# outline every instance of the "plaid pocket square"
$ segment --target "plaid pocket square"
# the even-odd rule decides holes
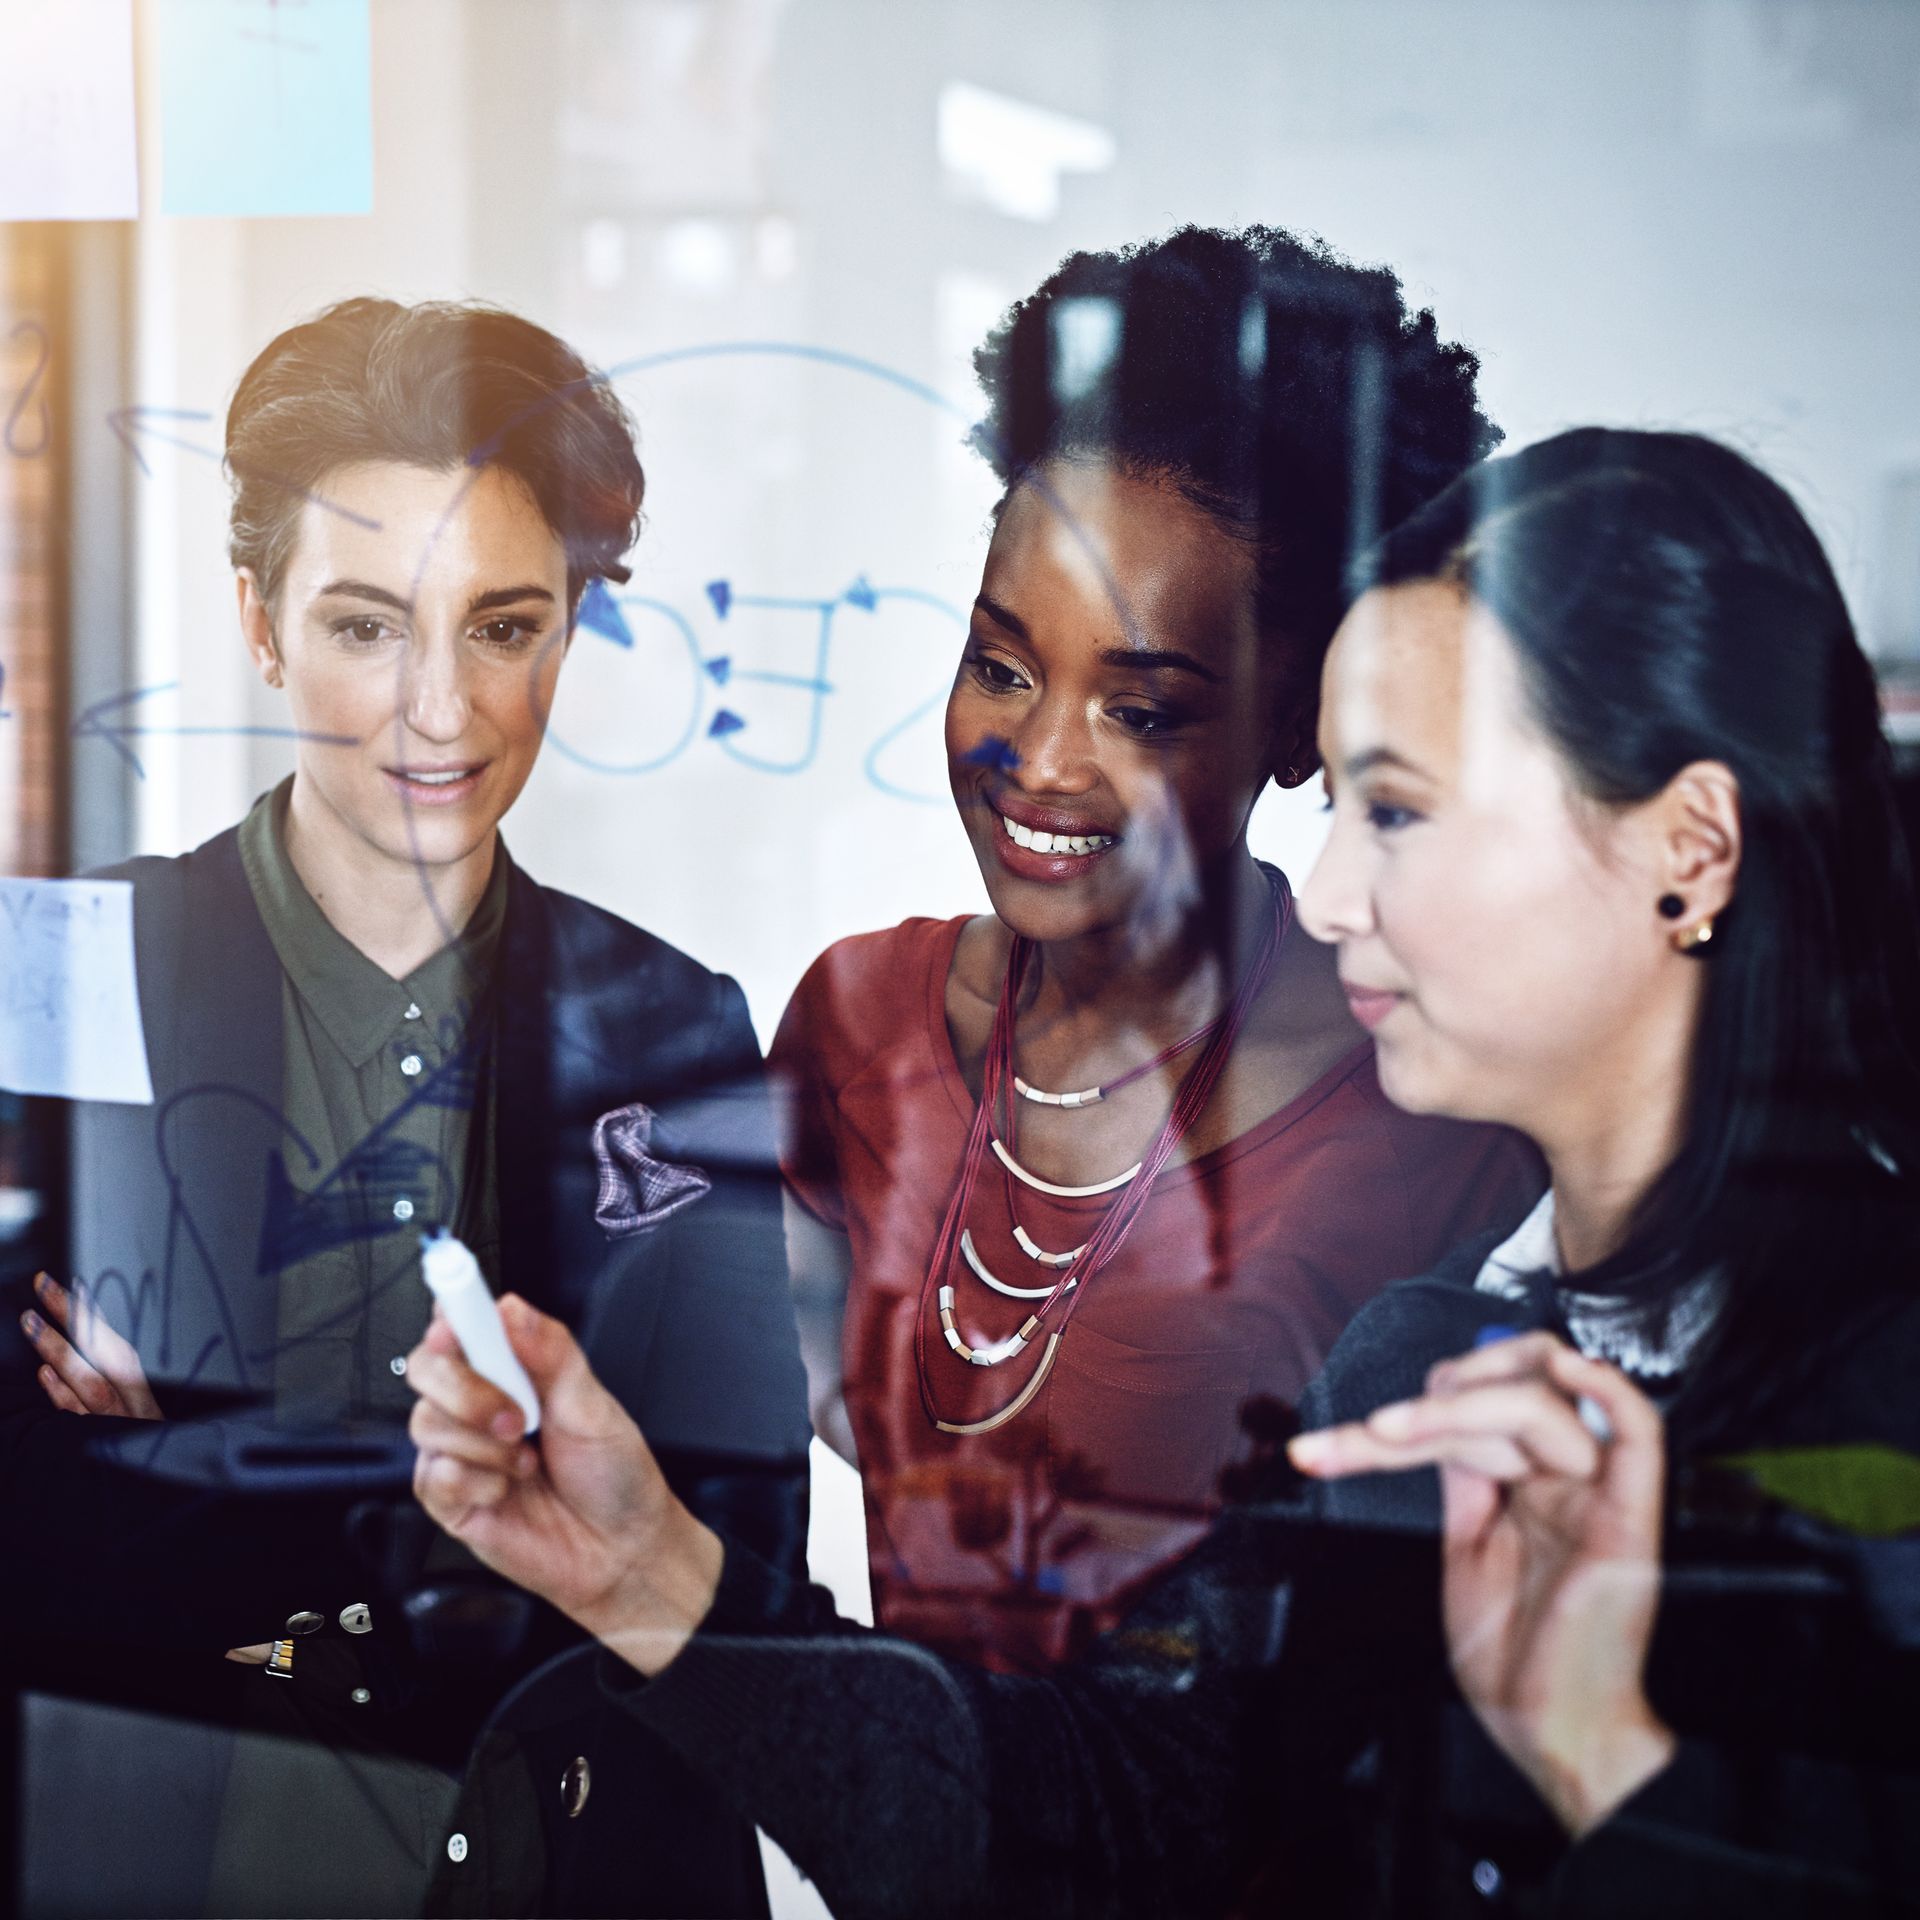
[[[597,1223],[610,1238],[620,1238],[651,1229],[711,1191],[712,1181],[701,1167],[667,1162],[647,1152],[656,1116],[646,1104],[637,1102],[604,1113],[595,1123],[593,1141],[600,1179],[595,1214]]]

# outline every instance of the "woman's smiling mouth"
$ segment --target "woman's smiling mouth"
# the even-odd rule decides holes
[[[1119,844],[1119,836],[1104,830],[1100,824],[1055,810],[1012,803],[1030,817],[1020,820],[1000,802],[986,803],[998,829],[993,836],[994,848],[1006,870],[1020,878],[1055,883],[1081,877],[1100,857]]]
[[[424,763],[397,767],[384,767],[381,772],[389,785],[411,805],[438,806],[453,804],[468,797],[476,790],[490,763],[482,761],[433,765]]]
[[[1005,834],[1019,846],[1041,854],[1058,853],[1085,856],[1115,844],[1115,836],[1096,833],[1089,835],[1035,831],[1003,814],[997,814]]]

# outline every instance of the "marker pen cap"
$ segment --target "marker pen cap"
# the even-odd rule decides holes
[[[445,1229],[422,1237],[422,1275],[458,1339],[470,1366],[520,1405],[526,1418],[526,1434],[533,1434],[539,1425],[539,1406],[534,1386],[508,1340],[499,1309],[469,1248]]]

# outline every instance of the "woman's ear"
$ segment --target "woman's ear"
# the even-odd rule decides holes
[[[1716,761],[1690,763],[1671,779],[1656,801],[1665,891],[1683,901],[1682,922],[1706,922],[1725,909],[1734,896],[1743,848],[1738,780],[1730,768]]]
[[[1316,736],[1318,711],[1311,704],[1306,711],[1293,714],[1276,729],[1272,751],[1271,772],[1275,784],[1285,789],[1298,788],[1310,781],[1321,765]]]
[[[273,630],[271,613],[252,568],[236,569],[235,577],[239,616],[244,642],[264,682],[275,689],[284,686],[284,667]]]

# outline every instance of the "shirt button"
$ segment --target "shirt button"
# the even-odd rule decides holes
[[[468,1854],[468,1843],[465,1834],[456,1832],[449,1836],[446,1847],[447,1855],[450,1861],[457,1865],[463,1862]]]
[[[584,1756],[576,1756],[564,1770],[561,1785],[561,1793],[563,1804],[570,1819],[579,1817],[587,1801],[591,1788],[591,1772],[589,1763]]]
[[[390,1372],[397,1377],[404,1376],[407,1371],[407,1361],[405,1355],[394,1355],[389,1362]]]
[[[412,1218],[415,1210],[414,1205],[410,1198],[403,1196],[394,1201],[392,1210],[393,1218],[404,1223]]]
[[[1475,1864],[1471,1873],[1472,1884],[1482,1896],[1491,1899],[1499,1894],[1502,1884],[1502,1875],[1497,1865],[1489,1859],[1482,1859]]]
[[[358,1635],[369,1632],[372,1626],[370,1608],[366,1603],[352,1603],[339,1614],[339,1624],[346,1633]]]
[[[350,1696],[351,1701],[357,1705],[368,1704],[372,1698],[370,1690],[364,1686],[358,1686],[352,1689]]]
[[[403,1074],[409,1077],[417,1076],[421,1072],[423,1064],[421,1057],[417,1054],[410,1053],[403,1058],[400,1063],[400,1068]]]
[[[289,1617],[285,1627],[285,1633],[290,1636],[299,1636],[309,1634],[321,1628],[324,1624],[324,1618],[320,1613],[312,1611],[300,1611]]]
[[[405,1010],[404,1017],[409,1020],[419,1020],[422,1016],[422,1011],[418,1004],[411,1002]]]

